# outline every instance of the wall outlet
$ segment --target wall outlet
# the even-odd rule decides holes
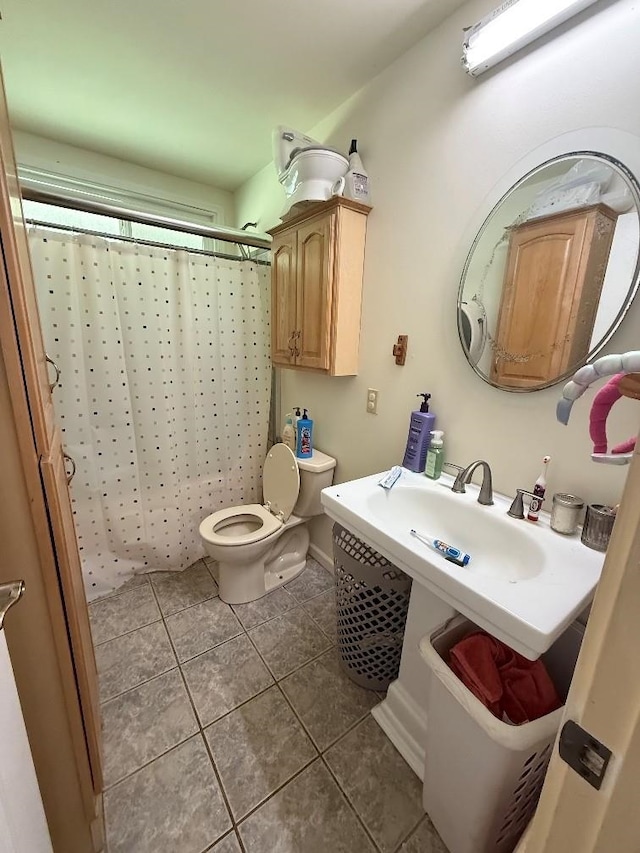
[[[367,392],[367,401],[366,408],[368,413],[373,414],[377,414],[378,399],[379,391],[376,389],[369,388]]]

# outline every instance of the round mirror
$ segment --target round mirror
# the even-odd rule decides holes
[[[602,348],[618,327],[638,288],[640,253],[640,187],[634,176],[618,161],[600,153],[578,152],[549,160],[520,179],[494,207],[475,238],[464,267],[458,297],[458,328],[463,351],[475,371],[487,382],[507,391],[530,391],[544,388],[566,379]]]

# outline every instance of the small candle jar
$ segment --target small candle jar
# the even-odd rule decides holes
[[[551,517],[550,524],[552,529],[557,532],[566,535],[574,534],[577,531],[580,515],[584,506],[584,500],[574,495],[563,493],[557,493],[553,495]]]

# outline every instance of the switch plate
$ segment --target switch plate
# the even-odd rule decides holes
[[[369,388],[367,392],[367,401],[366,408],[368,413],[373,414],[377,414],[378,398],[379,392],[377,389]]]

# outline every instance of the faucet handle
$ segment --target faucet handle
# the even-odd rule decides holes
[[[446,461],[442,462],[443,467],[446,467],[455,469],[458,473],[465,469],[462,466]]]
[[[527,490],[518,488],[516,491],[516,495],[513,500],[511,505],[507,513],[510,516],[517,519],[524,519],[524,509],[523,496],[527,495],[530,497],[536,497],[533,493]]]
[[[461,479],[461,473],[465,470],[462,466],[452,463],[445,461],[443,463],[443,467],[447,467],[456,470],[456,477],[454,483],[452,487],[452,491],[459,493],[465,493],[464,483]]]

